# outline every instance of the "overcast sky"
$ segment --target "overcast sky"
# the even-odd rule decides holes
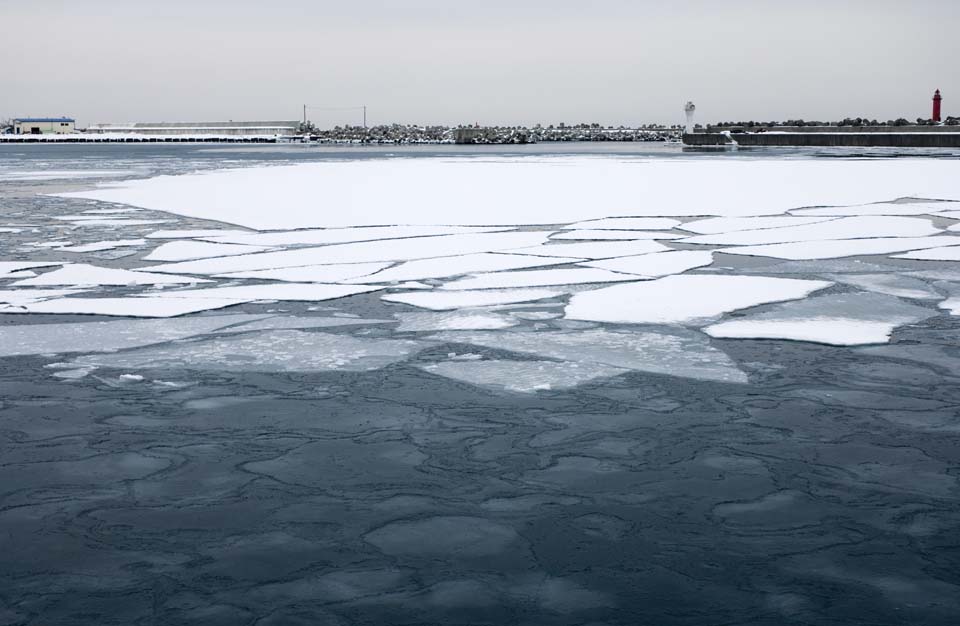
[[[321,108],[368,104],[370,122],[518,124],[594,121],[606,124],[679,123],[685,100],[696,102],[699,122],[739,119],[833,119],[858,115],[881,118],[928,116],[933,89],[944,91],[944,114],[960,114],[960,1],[945,0],[343,0],[0,0],[0,117],[63,115],[76,117],[81,126],[95,122],[299,119],[303,102],[313,105],[309,117],[322,125],[361,121],[358,111],[325,111]]]

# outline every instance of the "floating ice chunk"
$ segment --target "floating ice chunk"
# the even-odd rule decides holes
[[[654,241],[641,240],[633,241],[593,242],[566,244],[554,244],[513,250],[514,253],[540,256],[565,257],[582,257],[588,259],[600,259],[645,254],[670,250],[671,249]]]
[[[960,195],[955,181],[960,177],[960,163],[949,159],[688,159],[684,158],[655,160],[619,157],[568,156],[534,157],[403,159],[368,159],[243,168],[129,181],[62,195],[119,203],[195,217],[235,223],[260,230],[394,224],[400,214],[406,224],[449,224],[452,217],[469,225],[552,224],[611,217],[720,215],[733,216],[780,214],[789,209],[835,205],[859,205],[922,194],[928,197],[955,199]]]
[[[211,282],[205,279],[168,275],[121,269],[99,267],[86,264],[71,264],[33,278],[19,281],[13,284],[19,286],[76,285],[118,285],[183,284]]]
[[[736,383],[747,383],[747,377],[726,354],[710,345],[709,340],[700,333],[678,329],[667,332],[612,331],[600,329],[582,331],[502,332],[444,332],[430,338],[453,343],[462,343],[580,363],[594,363],[632,370],[682,377]]]
[[[0,233],[5,233],[14,234],[21,233],[24,229],[16,228],[4,227],[0,227]]]
[[[566,229],[618,230],[670,230],[681,225],[679,220],[667,218],[652,218],[622,217],[620,218],[608,218],[578,222],[564,227]]]
[[[0,261],[0,278],[9,277],[10,274],[24,270],[31,269],[57,266],[66,265],[66,263],[60,262],[22,262]]]
[[[21,270],[4,274],[0,274],[0,279],[6,279],[29,278],[34,277],[38,275],[37,273],[30,270]]]
[[[939,308],[946,310],[952,315],[960,315],[960,297],[956,296],[951,296],[953,297],[948,298],[939,304]]]
[[[491,273],[473,276],[444,284],[441,289],[450,290],[511,288],[516,287],[528,287],[632,281],[637,280],[636,276],[622,274],[595,268],[575,268],[571,269],[559,269],[501,272]]]
[[[935,248],[915,251],[893,256],[893,258],[916,260],[945,261],[960,261],[960,247],[955,247],[951,246],[949,247]]]
[[[55,372],[52,376],[58,378],[66,380],[77,380],[85,377],[95,370],[97,368],[75,368],[77,369],[72,369]]]
[[[267,246],[314,245],[385,240],[443,235],[500,232],[514,230],[514,227],[485,227],[443,226],[376,226],[371,227],[345,228],[258,233],[232,234],[210,237],[210,241],[225,243],[248,244]]]
[[[80,245],[61,247],[60,251],[79,253],[95,252],[115,249],[125,247],[136,247],[146,244],[146,239],[131,239],[127,240],[103,241]]]
[[[808,217],[777,216],[773,217],[717,217],[687,222],[678,227],[682,230],[706,235],[748,230],[801,226],[830,220],[835,218],[827,217]]]
[[[82,214],[92,214],[101,215],[105,214],[108,215],[140,212],[140,209],[132,208],[101,208],[99,209],[91,209],[82,211]]]
[[[541,244],[547,241],[548,233],[526,232],[464,234],[382,241],[359,242],[245,255],[233,257],[184,262],[146,268],[153,271],[207,275],[324,264],[340,264],[411,260],[509,249]]]
[[[29,313],[80,314],[150,318],[169,318],[204,311],[220,309],[244,303],[246,301],[237,299],[135,297],[82,298],[74,297],[24,302],[17,308],[0,309],[3,313]]]
[[[574,295],[566,308],[567,319],[620,323],[651,324],[688,324],[710,319],[727,312],[773,302],[802,298],[813,292],[832,285],[825,281],[749,276],[707,275],[677,275],[654,280],[607,287]]]
[[[117,176],[125,176],[140,173],[136,170],[58,170],[47,169],[40,171],[9,171],[0,172],[0,181],[36,181],[96,178],[103,178]]]
[[[397,320],[380,319],[345,318],[325,317],[307,317],[277,316],[229,326],[213,332],[218,333],[248,332],[253,331],[322,328],[375,324],[395,324]]]
[[[539,289],[505,289],[499,290],[465,291],[431,292],[419,292],[383,295],[381,299],[388,302],[394,302],[434,310],[446,310],[536,301],[560,296],[569,293],[565,290]]]
[[[269,284],[182,290],[165,292],[155,297],[159,299],[232,299],[244,301],[271,300],[288,301],[321,301],[335,299],[379,290],[376,286],[360,286],[311,283],[309,284]]]
[[[927,215],[932,213],[956,208],[959,203],[949,202],[921,202],[917,203],[882,203],[840,207],[807,208],[791,210],[790,214],[802,216],[853,216],[876,215]]]
[[[83,356],[75,360],[76,365],[130,369],[184,369],[226,371],[280,371],[301,372],[338,370],[353,371],[367,371],[381,368],[401,360],[423,349],[428,344],[411,340],[378,340],[352,337],[347,335],[291,330],[278,330],[226,336],[180,344],[169,344],[111,354]]]
[[[274,269],[218,274],[219,277],[238,278],[247,278],[293,282],[311,282],[330,283],[359,279],[389,267],[393,264],[389,262],[385,263],[367,263],[320,265]],[[358,280],[354,282],[379,282]]]
[[[687,236],[663,231],[616,230],[606,230],[599,229],[595,230],[580,230],[562,231],[551,236],[551,240],[645,240],[668,239],[678,239]]]
[[[213,243],[197,241],[175,241],[162,244],[143,259],[149,261],[182,261],[218,257],[222,257],[262,252],[270,248],[259,246]]]
[[[178,230],[160,230],[146,235],[146,239],[177,239],[208,238],[224,236],[240,236],[254,234],[249,231],[241,230],[213,229],[182,229]]]
[[[516,325],[517,321],[506,316],[493,313],[468,311],[455,311],[449,312],[399,313],[395,315],[400,321],[400,325],[396,330],[417,332],[422,331],[462,330],[494,330],[508,328]]]
[[[673,274],[679,274],[691,269],[710,265],[713,261],[713,253],[708,251],[673,251],[580,263],[583,265],[612,271],[638,275],[646,277],[658,277]]]
[[[960,245],[960,237],[944,236],[934,237],[900,237],[873,239],[858,239],[823,241],[813,241],[726,248],[718,251],[730,254],[753,256],[761,256],[795,260],[810,260],[881,254]]]
[[[86,227],[91,226],[107,226],[111,227],[118,226],[137,226],[161,224],[170,222],[173,220],[157,219],[149,220],[127,219],[95,219],[84,219],[80,220],[76,219],[72,220],[72,224],[76,226],[82,226]],[[84,216],[89,218],[95,216]]]
[[[894,297],[870,293],[848,293],[821,296],[802,301],[778,305],[772,309],[740,319],[718,323],[703,329],[708,335],[720,338],[763,338],[797,340],[835,345],[860,345],[887,342],[892,331],[898,326],[917,322],[936,315],[935,311],[905,303]]]
[[[482,272],[490,272],[565,264],[585,260],[581,258],[545,257],[505,253],[477,253],[463,255],[410,261],[363,278],[354,279],[346,281],[352,283],[377,283],[449,277]]]
[[[146,320],[24,325],[0,325],[0,356],[112,351],[171,341],[211,332],[230,325],[261,319],[266,316],[258,315],[219,315],[178,320]]]
[[[682,243],[717,245],[756,245],[819,240],[863,239],[883,237],[920,237],[937,234],[943,231],[934,227],[928,219],[905,217],[866,216],[844,218],[797,226],[743,231],[697,236],[683,239]]]
[[[775,261],[770,265],[753,266],[740,268],[739,272],[748,273],[773,274],[804,274],[811,275],[815,274],[842,273],[846,274],[857,273],[878,273],[902,271],[902,269],[892,265],[871,263],[858,259],[840,259],[836,260],[807,260],[780,262]]]
[[[957,220],[960,220],[960,210],[953,210],[949,211],[944,211],[931,214],[935,217],[939,217]]]
[[[61,297],[67,295],[77,293],[77,290],[69,289],[19,289],[15,290],[0,290],[0,311],[5,313],[10,312],[16,312],[7,307],[1,306],[4,304],[16,307],[48,299]]]
[[[479,360],[465,361],[459,360],[427,364],[417,367],[429,373],[483,387],[491,387],[519,393],[529,393],[539,391],[571,388],[592,380],[621,375],[631,370],[594,363],[580,363],[539,361]]]
[[[825,277],[838,282],[855,286],[864,290],[899,297],[917,299],[942,299],[942,296],[927,283],[920,279],[893,273],[885,273],[883,274],[829,274]]]

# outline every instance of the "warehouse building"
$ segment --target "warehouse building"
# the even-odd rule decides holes
[[[56,118],[17,118],[13,120],[13,134],[69,134],[75,132],[75,119],[64,117],[58,117]]]
[[[146,122],[119,124],[93,124],[86,129],[86,133],[105,134],[121,134],[128,133],[142,135],[187,135],[196,136],[200,135],[235,136],[292,136],[297,134],[300,123],[296,121],[257,121],[239,122],[230,121],[226,122]]]

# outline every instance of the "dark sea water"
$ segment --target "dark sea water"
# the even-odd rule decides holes
[[[730,384],[635,372],[565,390],[522,394],[483,388],[435,376],[418,367],[454,350],[500,357],[503,351],[442,343],[377,371],[296,372],[166,368],[138,370],[144,381],[122,379],[130,370],[103,368],[75,381],[54,378],[48,365],[77,355],[0,357],[0,625],[415,625],[427,624],[624,625],[950,625],[960,623],[960,321],[945,314],[896,332],[889,346],[852,348],[773,340],[710,340],[749,373],[750,384]],[[32,147],[0,146],[0,164],[30,171],[112,167],[154,174],[302,159],[367,158],[393,152],[408,159],[463,152],[460,148],[387,149],[223,148],[70,145]],[[28,220],[36,213],[71,211],[70,203],[34,194],[78,185],[76,180],[0,182],[0,214],[6,224]],[[589,150],[674,157],[674,148],[617,145],[484,150],[483,155]],[[393,314],[374,294],[327,303],[341,311],[377,319]],[[310,313],[305,302],[234,306],[229,313]],[[0,326],[89,320],[80,316],[35,316],[0,314]],[[0,260],[19,259],[20,235],[5,237]],[[703,153],[701,158],[751,158],[741,153]],[[205,227],[211,224],[179,219],[174,228]],[[356,328],[323,331],[356,335]]]

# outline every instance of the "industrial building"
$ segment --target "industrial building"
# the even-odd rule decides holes
[[[13,121],[13,134],[31,134],[35,135],[44,134],[69,134],[75,132],[75,119],[64,117],[51,118],[15,118]]]
[[[297,134],[300,125],[299,121],[255,121],[239,122],[230,121],[226,122],[150,122],[107,124],[93,124],[86,129],[86,133],[103,134],[130,134],[163,136],[178,135],[187,135],[198,136],[205,135],[228,136],[292,136]]]

